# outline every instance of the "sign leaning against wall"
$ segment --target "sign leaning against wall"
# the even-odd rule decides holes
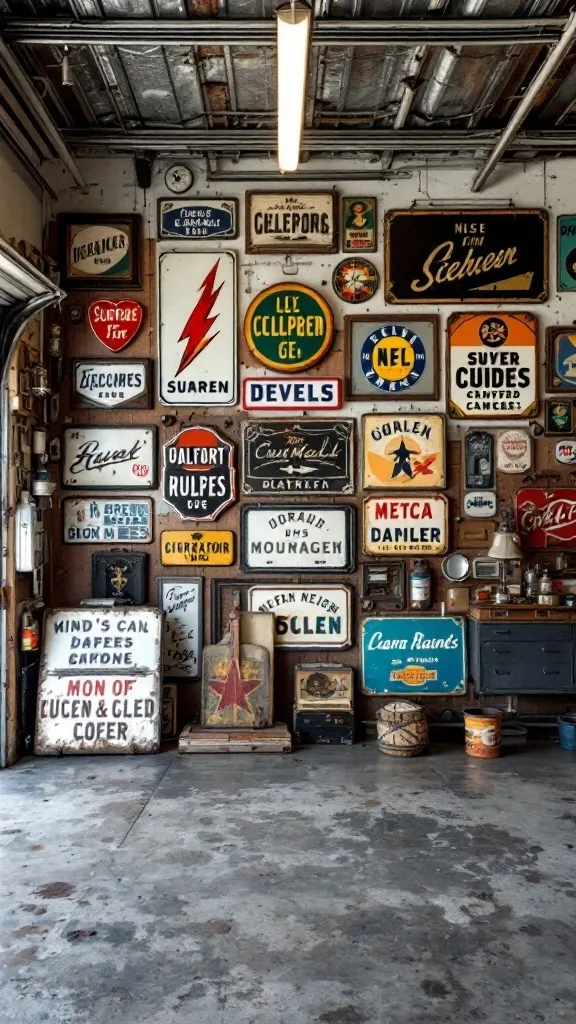
[[[538,327],[536,317],[530,313],[455,313],[448,319],[448,358],[449,362],[448,387],[448,401],[449,415],[453,418],[527,418],[535,415],[538,409]]]

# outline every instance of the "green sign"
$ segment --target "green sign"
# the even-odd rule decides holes
[[[286,372],[301,371],[318,363],[330,348],[333,335],[333,318],[330,308],[321,296],[311,289],[301,285],[279,284],[262,291],[252,302],[247,312],[244,325],[245,337],[250,350],[261,363],[270,368]]]

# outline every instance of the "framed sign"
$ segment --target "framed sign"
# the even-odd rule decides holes
[[[482,209],[415,209],[391,210],[385,215],[385,285],[386,301],[391,304],[482,302],[534,303],[546,301],[548,293],[548,216],[545,210],[517,209],[490,210]]]
[[[141,243],[141,219],[139,215],[73,214],[58,214],[58,223],[60,286],[67,291],[75,289],[94,289],[136,288],[140,287]]]
[[[189,680],[199,678],[201,671],[203,640],[202,577],[176,577],[157,577],[157,596],[158,606],[164,614],[164,626],[162,648],[162,671],[164,678],[183,679]]]
[[[342,301],[352,304],[362,303],[368,301],[375,295],[379,285],[379,274],[374,264],[361,256],[348,257],[340,262],[333,272],[332,281],[333,288],[336,294]]]
[[[448,319],[448,356],[449,366],[448,403],[449,415],[454,418],[527,418],[536,414],[538,406],[538,330],[536,317],[529,313],[500,313],[487,315],[483,313],[454,313]]]
[[[300,419],[296,421],[269,420],[258,422],[244,421],[242,428],[243,462],[242,493],[248,495],[320,493],[325,494],[351,494],[354,490],[353,444],[354,420],[333,421]]]
[[[281,283],[266,289],[255,297],[248,308],[244,322],[244,333],[249,349],[258,361],[269,368],[289,373],[305,370],[320,362],[332,345],[334,324],[331,310],[321,295],[304,285]]]
[[[496,515],[497,511],[497,496],[495,491],[489,491],[479,490],[466,492],[463,499],[463,510],[465,515],[470,518],[490,518]]]
[[[117,301],[106,299],[100,299],[92,301],[88,308],[88,321],[95,337],[107,348],[113,352],[119,352],[129,344],[139,331],[143,317],[143,308],[140,303],[130,299],[124,299]]]
[[[574,548],[576,544],[576,488],[564,487],[546,489],[533,487],[526,487],[516,492],[515,500],[516,510],[516,525],[522,549],[544,549],[554,547]]]
[[[409,490],[439,488],[445,487],[445,421],[443,415],[429,414],[372,414],[363,417],[363,489],[397,488]]]
[[[341,244],[342,252],[349,253],[377,251],[377,236],[376,232],[377,218],[377,201],[375,197],[343,197],[341,201]]]
[[[496,458],[498,471],[508,474],[528,472],[532,465],[532,437],[526,430],[514,429],[498,431],[496,444],[497,454]]]
[[[151,360],[72,359],[71,367],[72,407],[77,408],[150,408],[152,403],[151,376]]]
[[[65,498],[62,504],[63,512],[63,538],[65,543],[74,544],[112,544],[116,543],[147,544],[153,540],[152,516],[153,507],[151,498],[128,498],[111,500],[103,498],[91,497],[89,498]]]
[[[343,404],[342,379],[334,377],[316,377],[304,376],[291,378],[273,377],[250,377],[243,380],[242,406],[245,411],[329,411],[341,409]]]
[[[576,215],[562,215],[557,218],[557,291],[576,291]]]
[[[548,436],[556,436],[574,433],[574,407],[572,399],[565,400],[546,400],[544,404],[544,416],[545,434]]]
[[[237,403],[236,314],[236,259],[234,253],[223,251],[164,252],[159,259],[159,305],[160,311],[159,340],[159,398],[163,404],[171,406],[229,406]]]
[[[567,327],[555,326],[546,329],[546,392],[565,394],[576,393],[576,326],[572,325]],[[576,291],[576,279],[574,285]]]
[[[243,571],[282,572],[321,572],[344,573],[351,572],[355,567],[354,538],[354,509],[350,506],[301,504],[267,505],[245,505],[241,512],[242,566]]]
[[[395,495],[383,495],[364,499],[364,553],[368,555],[424,554],[437,555],[446,553],[448,546],[448,501],[443,495],[414,495],[402,497]]]
[[[157,481],[156,462],[156,428],[149,426],[131,426],[100,426],[66,427],[63,432],[62,487],[68,489],[123,490],[154,490]]]
[[[435,314],[418,317],[403,316],[393,320],[368,314],[344,317],[345,332],[346,389],[348,399],[367,401],[386,399],[393,401],[412,401],[416,399],[435,399],[439,397],[438,348],[438,318]]]
[[[228,566],[233,564],[235,555],[234,548],[234,535],[231,531],[223,530],[183,530],[181,531],[164,531],[161,535],[161,560],[163,565],[195,565]]]
[[[314,583],[307,587],[266,584],[250,587],[248,591],[248,607],[250,611],[273,612],[275,619],[275,642],[278,647],[300,650],[339,650],[350,647],[352,639],[351,588],[342,584],[327,585]]]
[[[246,195],[246,252],[251,253],[282,253],[297,252],[330,253],[337,252],[336,191],[272,191],[268,192],[248,191]]]
[[[164,456],[162,494],[164,501],[177,511],[182,519],[215,520],[227,508],[237,500],[234,445],[221,436],[214,428],[203,426],[185,428],[164,445]]]
[[[465,463],[464,474],[466,488],[478,488],[493,489],[495,482],[494,445],[494,438],[491,433],[484,431],[468,431],[464,440],[464,459]]]
[[[147,604],[148,577],[148,554],[140,553],[107,552],[92,555],[92,597],[121,599],[127,603],[135,605]]]
[[[576,464],[576,441],[568,439],[564,439],[557,442],[555,448],[555,460],[561,464],[570,465]]]
[[[367,695],[402,694],[421,694],[430,695],[465,694],[467,689],[465,619],[459,618],[430,616],[409,618],[394,616],[366,618],[361,625],[361,664],[362,692]]]
[[[46,611],[36,721],[35,754],[154,753],[159,750],[161,706],[159,666],[162,617],[157,608],[124,606],[119,608],[67,608]]]
[[[180,199],[158,199],[158,237],[162,239],[183,238],[191,240],[199,240],[236,238],[238,233],[238,200],[234,198],[207,198],[195,197],[184,201]]]

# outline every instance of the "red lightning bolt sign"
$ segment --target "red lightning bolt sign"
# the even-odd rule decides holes
[[[219,263],[219,258],[207,275],[200,288],[201,294],[189,317],[178,341],[179,342],[188,339],[176,376],[182,373],[199,354],[220,332],[217,330],[209,337],[209,331],[219,315],[217,312],[214,316],[210,315],[223,285],[214,290],[215,281]]]

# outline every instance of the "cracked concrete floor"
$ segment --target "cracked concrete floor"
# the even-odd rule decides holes
[[[382,757],[374,744],[350,748],[309,748],[288,756],[179,756],[30,759],[0,774],[0,1020],[28,1024],[393,1024],[574,1022],[576,1007],[576,817],[575,756],[538,744],[489,763],[467,759],[460,747],[439,747],[428,757],[403,761]]]

